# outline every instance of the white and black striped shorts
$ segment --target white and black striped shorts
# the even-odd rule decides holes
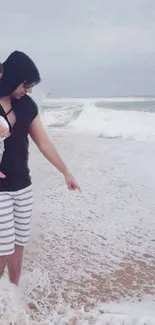
[[[33,199],[32,187],[30,186],[19,191],[9,192],[0,192],[0,256],[13,254],[14,252],[15,245],[24,246],[28,243],[30,230],[30,224],[32,211]]]

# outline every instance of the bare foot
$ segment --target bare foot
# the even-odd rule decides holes
[[[7,177],[0,171],[0,178],[4,179],[5,178]]]

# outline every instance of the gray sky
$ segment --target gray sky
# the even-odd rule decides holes
[[[29,54],[39,66],[42,76],[44,89],[51,92],[53,96],[74,97],[93,97],[116,96],[150,95],[155,95],[155,0],[60,0],[28,0],[24,1],[18,0],[5,0],[1,5],[0,31],[1,59],[3,61],[11,51],[17,49],[22,50]]]

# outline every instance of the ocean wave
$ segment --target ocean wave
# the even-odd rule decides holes
[[[128,101],[127,102],[121,101],[110,102],[101,101],[97,101],[94,106],[101,108],[107,108],[115,110],[135,111],[142,112],[150,112],[155,113],[155,100],[147,100],[143,101],[134,101],[136,102]]]
[[[82,105],[79,105],[75,104],[77,105],[67,106],[60,106],[58,105],[53,107],[53,110],[51,106],[50,105],[50,109],[46,110],[44,110],[44,119],[47,126],[58,127],[63,127],[68,125],[73,121],[77,119],[80,114],[82,110]]]
[[[53,99],[54,98],[44,98],[43,102],[42,100],[42,105],[47,106],[51,105],[52,104],[58,104],[62,105],[63,103],[76,104],[79,102],[82,103],[91,102],[95,103],[96,102],[104,102],[119,103],[123,102],[124,103],[130,103],[144,102],[155,101],[155,97],[116,97],[110,98],[107,97],[103,98],[59,98],[61,99],[57,98]]]
[[[85,133],[93,134],[98,137],[109,138],[125,139],[155,141],[155,101],[151,100],[143,101],[139,102],[137,107],[137,102],[133,102],[131,107],[130,104],[131,100],[125,104],[125,102],[118,101],[116,106],[114,102],[107,106],[107,102],[99,101],[95,100],[95,103],[89,99],[84,100],[80,99],[77,102],[72,99],[70,100],[55,100],[52,102],[47,100],[49,106],[47,107],[43,106],[45,124],[56,129],[62,127],[68,130]]]
[[[113,137],[119,137],[125,139],[148,140],[155,140],[155,114],[149,113],[129,111],[116,111],[109,109],[103,109],[91,106],[93,107],[88,107],[83,110],[78,118],[72,123],[72,127],[77,130],[83,132],[88,132],[98,136]]]
[[[127,103],[128,102],[140,102],[155,101],[155,98],[153,97],[117,97],[115,98],[105,98],[101,99],[101,101],[110,102],[120,103],[121,102]]]

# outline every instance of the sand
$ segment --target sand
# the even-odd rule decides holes
[[[68,191],[63,178],[45,159],[38,151],[35,146],[31,144],[30,157],[30,163],[32,172],[35,203],[33,217],[31,238],[25,254],[23,274],[21,282],[21,290],[29,303],[29,308],[28,312],[38,324],[96,324],[117,324],[128,324],[129,320],[135,319],[135,324],[145,324],[154,324],[155,314],[155,238],[154,234],[155,224],[155,202],[154,198],[155,188],[155,175],[154,171],[155,151],[154,143],[130,141],[110,140],[63,131],[49,133],[59,151],[82,188],[82,193]],[[44,317],[49,319],[49,323],[43,321]],[[152,321],[147,319],[152,316]],[[117,312],[116,316],[111,315]]]

